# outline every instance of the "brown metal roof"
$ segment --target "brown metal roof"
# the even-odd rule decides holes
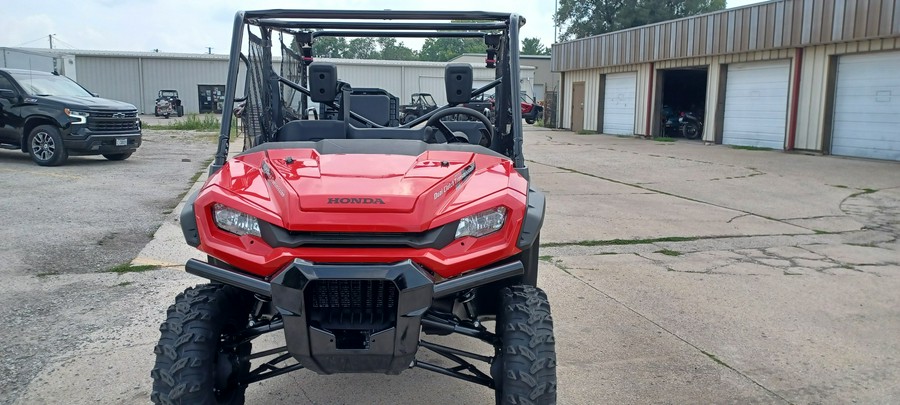
[[[893,0],[775,0],[769,2],[659,23],[561,43],[552,45],[552,71],[567,71],[683,58],[786,48],[900,36],[900,2]]]

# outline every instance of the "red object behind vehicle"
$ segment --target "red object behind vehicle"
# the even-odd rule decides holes
[[[519,103],[521,104],[522,114],[527,114],[531,112],[534,107],[534,105],[530,103],[523,102]]]

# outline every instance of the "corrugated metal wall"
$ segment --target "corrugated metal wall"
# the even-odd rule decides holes
[[[75,60],[77,65],[77,81],[91,92],[98,93],[101,97],[130,103],[141,109],[141,85],[138,60],[133,58],[102,58],[77,56]]]
[[[131,103],[146,114],[151,114],[159,89],[177,89],[187,113],[197,113],[199,109],[198,85],[226,85],[228,65],[227,60],[122,57],[77,56],[78,81],[92,91],[99,93],[104,97]],[[440,65],[430,66],[406,66],[400,63],[387,65],[350,63],[342,63],[338,60],[328,60],[337,63],[339,79],[358,87],[382,87],[400,98],[401,103],[407,103],[412,94],[418,92],[430,92],[439,104],[445,103],[444,88],[444,67]],[[529,67],[520,71],[522,87],[529,95],[533,94],[534,69]],[[476,85],[494,80],[494,70],[476,66],[474,72]],[[241,67],[237,96],[242,97],[246,71]],[[280,62],[275,62],[275,69],[280,73]]]
[[[635,130],[637,134],[645,133],[646,111],[650,70],[650,64],[641,64],[639,65],[619,66],[601,69],[594,69],[569,72],[565,74],[563,86],[564,107],[561,111],[561,128],[571,128],[572,84],[576,82],[585,82],[584,129],[590,131],[599,131],[598,124],[601,112],[599,110],[600,88],[601,80],[606,80],[604,75],[614,73],[637,72],[637,84],[635,102],[636,107],[635,116]]]
[[[900,0],[781,0],[631,29],[552,45],[553,71],[570,71],[617,65],[714,55],[806,46],[896,36],[900,36]]]
[[[598,115],[603,112],[598,111],[599,84],[604,74],[637,71],[637,89],[635,107],[635,130],[637,135],[647,135],[646,130],[648,103],[654,101],[657,95],[653,94],[653,99],[648,99],[651,69],[650,63],[636,65],[616,66],[604,68],[565,72],[563,105],[571,106],[572,82],[585,81],[585,130],[597,131]],[[652,74],[658,74],[657,70],[708,66],[708,75],[705,119],[703,140],[714,141],[717,114],[718,90],[720,78],[720,66],[735,63],[793,58],[793,50],[778,50],[716,56],[689,58],[665,61],[654,64]],[[565,107],[562,113],[562,128],[571,128],[571,107]],[[652,116],[658,115],[654,105]]]
[[[228,61],[204,60],[189,60],[145,58],[140,58],[143,77],[143,89],[144,111],[150,114],[159,90],[168,89],[173,89],[178,91],[186,113],[199,113],[199,94],[198,85],[227,85]],[[243,74],[240,76],[239,83],[244,84]],[[239,90],[244,86],[238,86]]]
[[[830,110],[828,105],[830,101],[827,92],[834,77],[832,58],[844,54],[893,50],[900,50],[900,38],[883,39],[848,43],[824,45],[806,48],[804,51],[801,82],[800,83],[797,135],[795,147],[799,149],[814,150],[826,150],[825,140],[829,135],[827,126],[832,117],[826,115]]]

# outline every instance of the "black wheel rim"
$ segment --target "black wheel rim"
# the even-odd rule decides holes
[[[50,134],[44,131],[41,131],[34,135],[31,142],[31,147],[33,155],[38,159],[42,161],[50,160],[55,154],[56,148],[55,142]]]

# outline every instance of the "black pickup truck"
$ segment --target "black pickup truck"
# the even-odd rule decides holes
[[[52,73],[0,68],[0,147],[29,153],[34,162],[43,166],[55,166],[64,164],[69,155],[101,155],[110,160],[125,160],[141,145],[141,127],[137,109],[131,104],[97,97],[69,78]]]

